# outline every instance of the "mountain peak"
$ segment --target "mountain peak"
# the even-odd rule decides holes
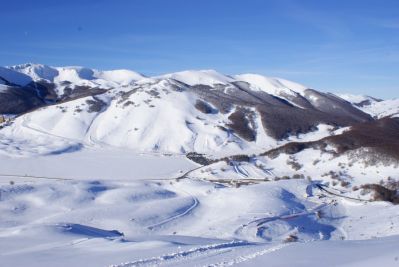
[[[147,77],[135,71],[124,69],[114,69],[116,70],[96,71],[95,76],[97,78],[103,79],[109,81],[115,82],[121,84],[130,84],[131,82],[140,80],[145,78]]]
[[[46,65],[33,63],[27,63],[23,64],[11,66],[10,65],[9,69],[25,74],[29,76],[34,80],[39,80],[43,79],[46,80],[53,81],[56,76],[58,75],[58,71],[54,68]]]
[[[21,64],[7,67],[7,69],[27,75],[36,81],[41,80],[46,80],[51,82],[62,81],[70,81],[68,82],[78,83],[82,80],[92,80],[101,79],[109,82],[113,82],[119,84],[127,84],[145,78],[145,76],[137,72],[125,69],[107,70],[103,71],[80,66],[72,66],[52,67],[44,64],[28,63]]]
[[[294,82],[279,78],[274,78],[252,73],[248,73],[246,74],[234,75],[235,79],[249,83],[251,85],[252,89],[266,92],[275,95],[281,95],[281,93],[290,94],[294,93],[303,95],[304,91],[309,88],[305,86]]]
[[[215,84],[227,84],[234,81],[234,79],[230,77],[211,69],[207,70],[189,70],[166,74],[159,77],[166,78],[171,78],[192,86],[193,85],[199,85],[197,84],[207,85],[211,86]]]

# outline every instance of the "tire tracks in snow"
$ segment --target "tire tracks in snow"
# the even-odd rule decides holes
[[[78,179],[63,177],[57,177],[43,176],[39,176],[24,174],[0,174],[0,177],[4,177],[21,178],[43,179],[55,180],[66,181],[90,181],[94,179]],[[154,181],[172,181],[176,179],[177,178],[145,178],[143,179],[136,179],[133,181],[149,181],[147,182]],[[98,179],[95,179],[95,181],[98,181]]]
[[[0,177],[5,177],[20,178],[24,178],[41,179],[58,180],[63,181],[68,180],[66,181],[70,181],[74,180],[70,178],[52,177],[40,176],[26,175],[8,174],[0,174]]]

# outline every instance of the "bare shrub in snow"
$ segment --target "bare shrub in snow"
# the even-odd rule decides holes
[[[386,201],[390,202],[394,204],[399,204],[399,195],[397,191],[398,190],[392,190],[378,184],[367,184],[360,187],[363,189],[367,192],[373,192],[373,201]]]
[[[292,234],[290,235],[284,239],[284,243],[287,243],[296,242],[300,239],[295,235]]]

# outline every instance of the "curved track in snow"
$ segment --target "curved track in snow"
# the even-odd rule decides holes
[[[180,191],[181,191],[192,199],[191,204],[184,210],[176,215],[173,216],[163,220],[155,224],[153,224],[146,227],[150,230],[152,230],[168,223],[175,220],[183,217],[187,215],[191,212],[199,205],[199,201],[196,197],[189,193],[185,191],[180,189]]]
[[[266,217],[257,219],[240,226],[238,229],[236,229],[234,233],[237,235],[240,235],[244,229],[245,229],[252,226],[253,224],[256,228],[260,227],[266,223],[278,220],[288,220],[293,219],[299,217],[312,215],[323,209],[325,207],[329,205],[330,204],[324,203],[323,203],[310,210],[307,210],[300,212],[292,214],[276,216]]]

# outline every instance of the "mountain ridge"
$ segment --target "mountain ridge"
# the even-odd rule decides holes
[[[287,80],[263,76],[255,74],[225,75],[212,70],[191,70],[150,77],[128,70],[99,71],[82,67],[51,67],[44,65],[28,63],[1,69],[0,77],[11,78],[29,77],[31,81],[23,86],[15,84],[11,85],[1,85],[0,102],[8,102],[0,113],[7,115],[19,115],[9,127],[5,127],[0,133],[17,136],[23,140],[32,129],[79,143],[121,147],[125,147],[138,151],[174,153],[183,153],[194,152],[210,154],[215,152],[229,154],[260,152],[270,149],[303,135],[312,135],[316,132],[320,132],[322,136],[328,136],[332,130],[374,120],[373,114],[364,111],[365,107],[360,107],[334,94],[321,92]],[[20,93],[26,98],[26,106],[19,104],[20,109],[16,110],[13,101],[21,101]]]

